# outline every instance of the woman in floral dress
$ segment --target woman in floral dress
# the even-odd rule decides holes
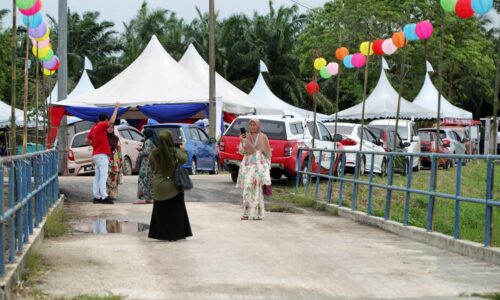
[[[110,147],[111,153],[109,157],[109,171],[107,180],[106,185],[108,196],[113,200],[117,199],[118,195],[118,185],[120,184],[121,180],[123,161],[123,155],[121,149],[121,145],[118,137],[114,133],[114,127],[112,126],[107,129],[108,142]]]
[[[149,161],[149,155],[153,149],[157,147],[158,143],[158,138],[156,132],[152,129],[146,128],[144,131],[145,140],[142,148],[139,155],[140,162],[138,182],[138,189],[137,196],[140,200],[133,203],[137,204],[153,204],[153,192],[152,181],[153,175],[151,167]]]
[[[243,189],[243,215],[241,220],[262,220],[264,216],[264,204],[263,185],[271,185],[271,180],[270,175],[271,157],[272,153],[267,136],[261,132],[260,123],[259,119],[250,119],[249,124],[249,133],[245,133],[240,135],[239,153],[244,156],[240,166],[238,178],[236,186]]]

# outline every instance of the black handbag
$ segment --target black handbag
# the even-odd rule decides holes
[[[187,170],[183,168],[181,164],[179,164],[177,158],[176,161],[176,166],[174,176],[174,180],[176,187],[183,191],[185,191],[189,190],[193,188],[193,185]]]

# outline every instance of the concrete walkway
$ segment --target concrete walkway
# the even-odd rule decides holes
[[[81,233],[45,240],[40,251],[52,267],[35,287],[53,296],[74,296],[80,294],[104,294],[108,292],[134,299],[330,299],[334,298],[385,299],[411,298],[416,299],[453,299],[464,293],[500,291],[500,267],[491,265],[409,240],[338,217],[310,215],[268,213],[264,221],[239,221],[241,207],[228,201],[238,194],[232,188],[227,176],[196,176],[195,183],[202,191],[204,185],[223,192],[227,196],[214,195],[212,199],[218,202],[189,202],[187,205],[194,236],[188,240],[173,243],[152,241],[146,237],[147,233],[98,235]],[[111,206],[71,201],[67,208],[73,219],[93,219],[99,217],[149,223],[151,206],[121,203]],[[74,191],[73,179],[61,179],[62,188],[72,187],[72,192],[81,196],[89,193],[85,186],[92,177],[79,177],[81,190]],[[203,195],[210,198],[210,188]]]

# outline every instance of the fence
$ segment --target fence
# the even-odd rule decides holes
[[[426,230],[432,232],[434,219],[434,209],[437,197],[455,201],[453,232],[454,239],[460,239],[460,231],[461,203],[466,202],[484,206],[485,210],[484,246],[490,246],[493,233],[493,224],[492,220],[494,207],[500,207],[500,200],[494,198],[494,173],[495,163],[500,162],[500,155],[467,155],[427,153],[387,152],[388,153],[316,149],[299,149],[296,168],[297,172],[296,186],[298,190],[301,183],[305,184],[306,193],[308,192],[312,176],[316,177],[315,188],[315,196],[318,197],[320,182],[321,178],[328,180],[326,195],[326,205],[332,204],[333,181],[338,182],[338,206],[342,208],[346,193],[345,184],[352,183],[351,208],[354,211],[358,210],[358,195],[360,186],[368,186],[366,215],[373,215],[373,188],[385,189],[384,220],[391,220],[392,197],[393,191],[405,192],[403,216],[403,225],[409,225],[411,195],[424,195],[428,197],[427,203]],[[486,161],[486,182],[485,186],[484,197],[478,197],[462,196],[462,190],[463,164],[470,161]],[[455,193],[443,193],[436,190],[439,165],[447,167],[449,163],[443,164],[447,159],[452,159],[457,162]],[[413,161],[426,158],[430,165],[430,174],[428,190],[413,188]],[[377,156],[385,160],[387,168],[387,178],[385,183],[374,183],[374,163]],[[313,155],[308,155],[311,151],[315,153],[314,157],[320,157],[324,161],[324,153],[329,158],[329,168],[327,174],[319,168],[313,173],[311,167],[314,162]],[[398,186],[393,184],[395,167],[399,165],[404,168],[403,173],[406,177],[406,186]],[[366,169],[366,159],[370,160],[368,177],[360,175],[360,164]],[[306,169],[301,169],[302,155],[307,155]],[[350,165],[353,172],[352,177],[346,177],[346,171]],[[351,158],[348,163],[347,159],[349,153]],[[499,188],[498,182],[495,189]]]
[[[17,250],[17,254],[21,254],[23,250],[23,245],[29,242],[29,236],[33,233],[33,229],[39,226],[41,221],[58,198],[58,154],[56,150],[49,150],[25,155],[7,157],[0,159],[0,171],[3,181],[0,192],[0,259],[0,276],[6,273],[6,261],[14,264]],[[5,198],[8,198],[8,203],[5,203]]]

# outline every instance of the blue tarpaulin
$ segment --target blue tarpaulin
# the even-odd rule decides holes
[[[87,107],[64,106],[66,112],[74,116],[87,121],[94,122],[98,122],[98,117],[100,113],[106,113],[110,118],[115,108],[109,108]],[[126,112],[129,108],[119,108],[117,115],[117,118]]]
[[[138,109],[142,112],[149,118],[153,119],[161,123],[170,122],[174,122],[181,121],[189,119],[201,111],[205,111],[208,116],[208,104],[204,103],[194,103],[192,104],[162,104],[142,106],[138,106]]]

